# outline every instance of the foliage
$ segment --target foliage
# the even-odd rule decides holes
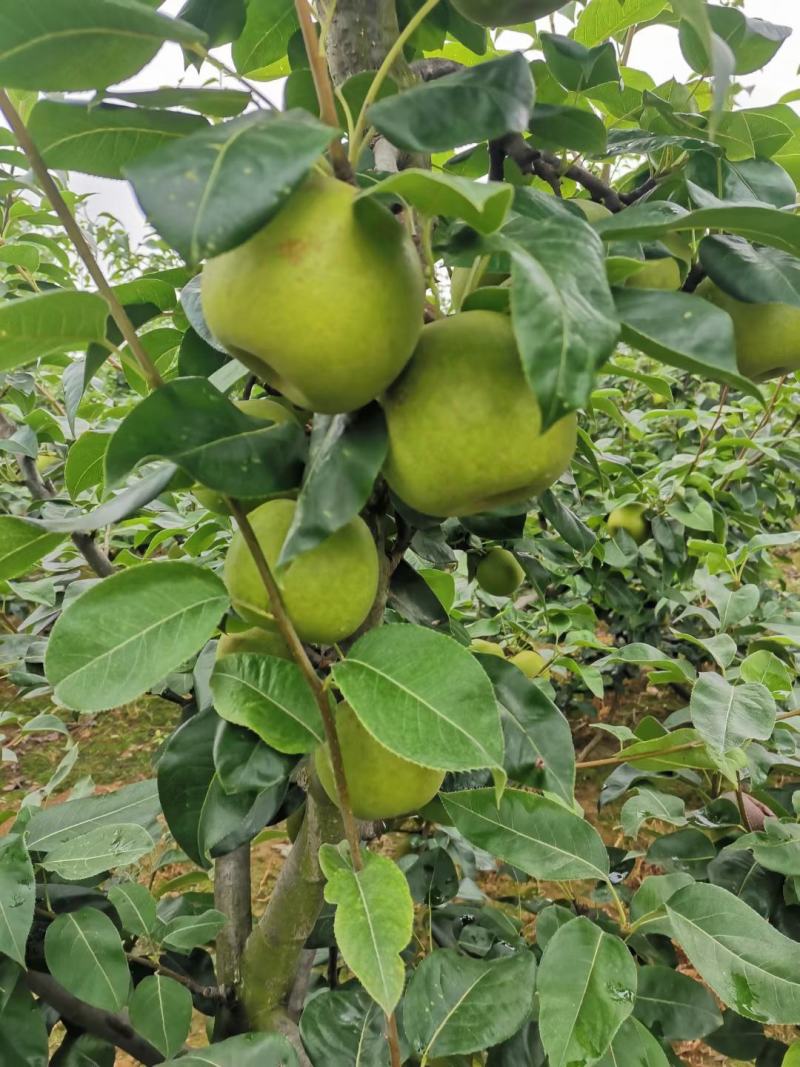
[[[175,19],[155,0],[30,0],[0,17],[0,255],[0,662],[5,670],[1,760],[11,770],[27,738],[56,737],[61,759],[47,782],[3,807],[0,846],[0,1043],[21,1065],[113,1063],[116,1045],[139,1062],[238,1066],[674,1064],[685,1040],[764,1065],[798,1057],[769,1026],[800,1026],[800,588],[797,581],[800,389],[800,119],[788,99],[750,108],[746,80],[775,56],[790,31],[706,0],[599,0],[503,6],[547,15],[510,38],[466,17],[493,4],[399,0],[375,55],[344,61],[337,36],[352,14],[320,3],[321,53],[306,0],[189,0]],[[368,221],[373,252],[386,235],[425,272],[427,321],[498,322],[513,351],[509,391],[536,413],[534,471],[508,481],[510,410],[480,417],[478,500],[499,506],[444,518],[420,514],[392,490],[394,385],[357,411],[308,411],[269,364],[269,292],[243,278],[240,296],[263,332],[263,352],[227,351],[205,322],[202,263],[247,248],[313,174],[352,182],[346,216]],[[101,793],[82,772],[78,735],[93,715],[158,696],[176,710],[168,738],[150,746],[152,774]],[[446,775],[440,794],[420,811],[356,827],[332,712],[342,700],[393,772],[385,787],[403,813],[403,766]],[[380,560],[377,599],[357,629],[340,597],[341,558],[321,584],[303,564],[355,521]],[[324,293],[302,287],[294,327],[316,353],[325,342],[362,386],[352,350],[378,351],[357,315],[318,312]],[[129,181],[153,229],[138,248],[113,216],[90,220],[70,172]],[[455,351],[424,415],[429,460],[446,454],[492,385],[447,408],[466,363]],[[692,77],[659,85],[628,63],[635,33],[657,23],[677,34]],[[218,70],[220,83],[127,91],[124,85],[167,41],[181,45],[186,65]],[[250,857],[287,830],[294,843],[251,930]],[[263,633],[235,613],[223,564],[234,534],[248,571]],[[260,550],[247,511],[289,496],[286,538]],[[334,645],[302,645],[298,618],[321,603],[347,634]],[[568,473],[547,469],[547,438],[578,416],[577,447]],[[286,406],[285,421],[263,420],[232,402],[265,394]],[[330,803],[313,768],[324,743],[338,800]],[[285,108],[270,109],[262,87],[281,79]],[[198,1014],[208,1023],[209,1047],[195,1058]],[[738,320],[769,308],[754,339]],[[360,295],[343,272],[336,306]],[[288,241],[295,264],[316,246]]]

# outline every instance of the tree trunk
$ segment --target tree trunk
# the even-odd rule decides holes
[[[325,7],[327,13],[333,12],[326,41],[328,64],[335,85],[340,85],[355,74],[379,68],[399,33],[395,0],[326,0]],[[416,78],[402,56],[392,68],[392,78],[400,87],[412,84]]]

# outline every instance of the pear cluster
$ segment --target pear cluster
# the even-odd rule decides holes
[[[239,404],[247,414],[274,422],[351,412],[377,400],[383,406],[388,434],[388,452],[383,475],[399,506],[432,518],[462,517],[510,506],[525,507],[567,470],[576,446],[577,424],[573,413],[545,430],[537,398],[524,374],[510,316],[495,311],[469,311],[424,324],[425,285],[418,252],[405,224],[377,201],[359,197],[355,187],[315,174],[290,196],[269,223],[246,243],[209,261],[202,279],[203,310],[211,331],[276,396]],[[380,561],[374,538],[363,519],[356,517],[314,547],[283,564],[281,554],[296,520],[298,501],[287,496],[252,502],[249,523],[278,586],[284,608],[302,642],[331,646],[354,635],[365,623],[378,595]],[[337,710],[338,729],[353,810],[361,818],[388,818],[424,807],[440,788],[443,773],[411,763],[380,745],[346,704]],[[242,629],[222,636],[217,653],[252,652],[285,658],[289,652],[275,625],[274,608],[241,530],[233,536],[224,567],[225,582]],[[525,576],[513,554],[499,547],[491,550],[478,566],[478,582],[493,595],[510,596]],[[557,6],[540,0],[502,0],[503,19],[523,22]],[[314,757],[319,779],[330,794],[335,792],[329,754],[323,746]],[[196,486],[195,493],[211,510],[225,512],[225,499]]]

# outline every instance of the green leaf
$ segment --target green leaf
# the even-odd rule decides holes
[[[623,1022],[608,1050],[601,1058],[596,1061],[593,1067],[668,1067],[669,1062],[662,1047],[654,1036],[635,1018],[631,1016]]]
[[[395,145],[406,150],[428,152],[442,151],[469,143],[495,138],[509,132],[526,131],[534,96],[534,84],[527,61],[522,53],[513,52],[507,55],[414,87],[402,93],[377,102],[368,110],[368,120]]]
[[[48,1034],[43,1010],[35,1001],[23,981],[19,980],[9,994],[0,1014],[0,1047],[3,1051],[4,1067],[46,1067],[49,1061]]]
[[[551,1067],[574,1067],[591,1063],[604,1054],[621,1025],[633,1010],[637,984],[636,964],[627,947],[619,938],[604,932],[587,918],[580,917],[560,928],[549,942],[541,960],[539,988],[539,1026],[541,1039]]]
[[[612,353],[620,330],[605,272],[603,248],[592,227],[578,217],[554,216],[540,219],[516,218],[502,232],[508,240],[513,264],[511,297],[512,319],[525,373],[542,411],[543,431],[564,415],[587,404],[597,370]],[[573,255],[577,243],[581,248],[581,257]]]
[[[193,1006],[191,993],[185,986],[170,978],[155,974],[145,978],[136,986],[130,1000],[129,1009],[131,1024],[138,1033],[166,1056],[171,1056],[181,1048],[191,1028]]]
[[[146,828],[154,825],[159,809],[156,781],[149,780],[128,785],[109,793],[61,803],[35,813],[28,824],[26,831],[26,841],[32,852],[47,852],[60,844],[82,835],[99,826],[136,823]]]
[[[283,202],[302,181],[335,133],[306,112],[291,111],[277,114],[261,112],[212,127],[152,153],[125,169],[145,213],[160,235],[192,265],[238,246],[262,228],[278,210]]]
[[[664,966],[646,966],[639,969],[637,996],[633,1012],[651,1033],[660,1033],[667,1041],[683,1041],[700,1039],[722,1026],[722,1016],[712,995],[703,985],[686,975]]]
[[[682,798],[642,787],[638,787],[637,795],[629,798],[622,807],[620,814],[620,824],[626,836],[634,838],[638,836],[642,824],[650,819],[681,826],[686,824],[685,806]]]
[[[250,1033],[231,1038],[203,1049],[195,1054],[191,1052],[176,1059],[167,1061],[163,1067],[234,1067],[300,1067],[296,1053],[286,1038],[278,1034]]]
[[[257,498],[283,492],[298,486],[305,454],[305,438],[301,427],[294,419],[276,425],[250,416],[241,411],[205,378],[177,379],[159,387],[134,408],[113,434],[106,453],[106,481],[110,484],[120,483],[140,462],[157,457],[169,459],[202,484],[234,497]]]
[[[777,710],[774,698],[766,686],[756,683],[732,685],[720,675],[712,672],[705,672],[700,674],[691,694],[690,711],[692,720],[698,732],[712,749],[723,754],[747,741],[769,739],[775,724]]]
[[[247,18],[243,31],[235,41],[232,54],[236,70],[243,75],[257,73],[286,56],[289,41],[299,28],[294,0],[249,0],[247,7]]]
[[[450,173],[409,169],[391,175],[364,191],[361,196],[396,195],[428,217],[440,216],[462,220],[479,233],[489,234],[499,229],[505,222],[514,197],[513,186],[494,182],[480,183]]]
[[[199,650],[212,635],[229,602],[222,580],[211,571],[183,562],[146,563],[115,574],[87,590],[64,611],[53,628],[45,659],[46,675],[59,700],[67,706],[85,711],[97,711],[120,706],[141,695]]]
[[[737,9],[708,4],[708,15],[711,27],[718,37],[725,41],[733,53],[735,61],[735,73],[740,75],[752,73],[766,65],[775,55],[792,31],[790,27],[777,25],[760,19],[747,17]],[[694,71],[705,74],[710,73],[706,51],[696,29],[688,22],[682,22],[680,28],[680,44],[683,55]]]
[[[788,668],[774,653],[767,650],[758,650],[745,657],[740,666],[740,677],[743,682],[758,683],[767,687],[774,696],[784,696],[791,691],[792,678]]]
[[[532,953],[525,950],[506,958],[483,960],[465,957],[450,949],[436,950],[425,958],[412,976],[403,1003],[404,1030],[412,1048],[426,1060],[478,1051],[510,1038],[524,1023],[532,1011],[536,972],[536,960]]]
[[[491,680],[499,706],[505,742],[504,768],[512,781],[546,791],[560,798],[567,805],[572,806],[575,780],[575,753],[569,724],[554,703],[514,665],[495,656],[482,656],[479,661]]]
[[[562,881],[579,880],[606,880],[609,872],[609,859],[604,843],[592,825],[557,802],[533,793],[507,788],[498,805],[493,789],[486,788],[440,794],[448,815],[470,843],[489,852],[537,879]]]
[[[317,414],[313,422],[309,460],[305,472],[296,510],[280,554],[278,565],[283,566],[304,552],[310,551],[360,513],[367,502],[386,458],[388,443],[384,416],[378,405],[371,405],[355,413],[330,416]]]
[[[247,728],[279,752],[303,754],[325,740],[320,711],[299,667],[295,663],[257,653],[241,653],[225,656],[218,660],[211,678],[211,684],[216,712],[228,722]]]
[[[667,0],[627,0],[623,5],[617,0],[590,0],[578,19],[575,31],[575,40],[586,46],[595,45],[619,34],[633,25],[649,22],[657,17],[667,5]]]
[[[2,515],[0,519],[0,582],[27,575],[38,562],[56,548],[63,540],[63,535],[48,533],[39,526],[24,519],[9,515]]]
[[[63,518],[57,517],[37,521],[37,525],[44,529],[62,533],[85,532],[93,532],[106,526],[115,524],[143,508],[162,493],[173,480],[178,470],[173,464],[162,464],[150,474],[140,479],[121,493],[92,510]]]
[[[42,100],[35,107],[29,122],[29,131],[49,167],[85,173],[108,178],[123,178],[123,168],[162,146],[206,127],[208,122],[198,116],[175,112],[116,106],[105,104],[97,106]]]
[[[755,303],[778,303],[800,307],[800,262],[795,256],[776,249],[754,246],[742,238],[729,236],[707,236],[701,242],[699,248],[700,261],[706,272],[717,285],[740,301]]]
[[[108,307],[104,299],[93,293],[64,290],[54,290],[47,292],[6,300],[0,308],[0,372],[9,371],[50,355],[80,349],[91,343],[102,343],[105,339]]]
[[[614,47],[609,40],[592,48],[587,48],[576,40],[553,33],[541,32],[539,36],[546,63],[550,72],[564,88],[573,91],[582,91],[604,83],[619,81],[619,74]]]
[[[800,1018],[800,946],[780,933],[747,905],[722,888],[700,883],[681,889],[667,903],[667,912],[676,938],[697,971],[723,1002],[741,1015],[763,1023],[791,1023]]]
[[[26,944],[33,920],[36,888],[32,863],[22,838],[15,834],[8,834],[0,840],[0,954],[10,957],[24,968],[26,964]]]
[[[328,1067],[390,1067],[385,1015],[363,989],[357,987],[324,991],[308,1000],[300,1020],[300,1031],[304,1046],[313,1062],[323,1063]]]
[[[108,897],[119,917],[124,930],[128,933],[138,937],[148,937],[155,928],[157,918],[156,901],[145,886],[132,882],[113,885],[108,889]]]
[[[223,721],[218,724],[214,740],[213,752],[214,764],[220,784],[227,794],[237,794],[251,792],[261,792],[267,789],[285,789],[296,760],[278,752],[263,742],[250,730],[237,727]]]
[[[228,118],[240,114],[251,103],[251,94],[244,90],[195,87],[165,87],[155,90],[129,92],[110,90],[107,94],[108,98],[148,109],[180,108],[216,118]]]
[[[681,728],[663,736],[635,743],[622,749],[619,754],[620,758],[628,760],[639,770],[660,772],[689,767],[700,769],[714,769],[716,765],[707,752],[698,732],[689,728]]]
[[[691,294],[632,288],[614,290],[616,308],[622,323],[622,337],[625,342],[644,353],[685,371],[728,384],[741,391],[761,398],[755,384],[738,373],[733,325],[729,316],[709,302]]]
[[[82,493],[97,486],[102,486],[104,479],[104,465],[106,452],[111,438],[110,434],[89,430],[84,433],[71,445],[67,458],[64,471],[65,483],[70,496],[74,500]]]
[[[130,990],[130,975],[120,938],[115,926],[107,916],[95,908],[83,907],[76,911],[58,915],[47,928],[44,942],[45,960],[52,976],[78,998],[97,1008],[115,1012],[126,1004]]]
[[[636,924],[638,930],[648,933],[656,933],[671,937],[671,931],[664,906],[667,900],[680,889],[694,882],[693,876],[684,872],[676,872],[671,874],[647,876],[636,891],[630,903],[630,921]]]
[[[750,849],[755,860],[765,869],[793,877],[800,875],[800,826],[794,823],[781,823],[769,817],[764,823],[764,830],[742,836],[730,848],[735,849]]]
[[[333,665],[333,677],[348,703],[371,734],[389,750],[413,762],[443,770],[465,770],[503,766],[503,740],[497,707],[489,679],[470,653],[453,639],[418,626],[402,624],[379,627],[360,637],[344,659]]]
[[[134,863],[153,849],[154,842],[147,830],[137,824],[122,824],[100,826],[53,847],[40,865],[45,869],[68,881],[81,881],[113,869]]]
[[[189,915],[179,916],[168,922],[160,934],[160,938],[164,943],[182,952],[186,952],[213,941],[228,921],[227,917],[219,911],[214,909],[210,909],[198,915]]]
[[[798,1067],[800,1064],[800,1041],[794,1041],[788,1050],[782,1062],[781,1067]]]
[[[554,148],[565,148],[589,154],[603,154],[606,148],[607,140],[606,128],[602,120],[591,111],[581,108],[550,104],[537,104],[534,109],[530,126],[535,142]]]
[[[709,15],[709,7],[706,0],[671,0],[671,5],[675,14],[686,24],[690,25],[690,31],[694,33],[703,58],[703,71],[713,74],[714,82],[714,110],[709,132],[713,135],[716,125],[716,117],[720,115],[726,105],[730,83],[735,70],[735,57],[727,43],[715,33]]]
[[[0,86],[47,91],[68,91],[105,88],[109,84],[126,80],[148,63],[166,41],[175,41],[187,47],[204,43],[205,35],[186,23],[148,10],[143,4],[112,0],[60,0],[56,5],[50,0],[31,0],[23,8],[7,9],[0,16]]]
[[[767,158],[749,158],[758,150],[750,134],[749,127],[744,126],[745,142],[739,150],[748,154],[746,158],[736,162],[725,159],[721,160],[708,152],[693,152],[685,173],[691,197],[698,207],[724,207],[728,201],[742,205],[749,202],[763,207],[768,205],[780,209],[794,204],[795,185],[790,175],[778,164]],[[778,123],[779,131],[789,134],[788,128]]]
[[[323,844],[319,854],[320,866],[326,878],[325,900],[336,906],[334,929],[337,944],[347,965],[369,994],[383,1009],[387,1015],[393,1012],[402,995],[405,981],[405,967],[400,954],[411,940],[413,923],[413,903],[406,878],[391,859],[362,850],[364,866],[360,872],[353,869],[350,859],[331,845]]]
[[[539,505],[545,517],[568,545],[576,551],[583,553],[588,552],[597,543],[597,538],[590,528],[584,523],[548,489],[539,497]]]

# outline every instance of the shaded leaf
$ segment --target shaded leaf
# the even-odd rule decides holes
[[[503,226],[514,198],[513,186],[494,182],[483,184],[445,172],[427,171],[411,168],[395,173],[363,192],[361,196],[396,195],[426,216],[440,216],[461,219],[478,232],[486,234],[494,232]]]
[[[0,371],[12,370],[49,355],[80,349],[93,342],[100,343],[105,339],[108,307],[104,299],[93,293],[64,290],[54,290],[5,301],[0,309]]]
[[[83,907],[78,910],[58,915],[47,928],[44,944],[45,957],[48,968],[53,977],[80,999],[97,1008],[115,1012],[126,1004],[130,989],[130,978],[127,963],[118,933],[112,921],[97,908]]]
[[[32,863],[22,838],[15,834],[9,834],[0,840],[0,954],[7,956],[25,968],[26,962],[26,943],[33,920],[36,888]]]
[[[129,1004],[129,1013],[132,1025],[137,1032],[166,1056],[172,1055],[181,1048],[190,1030],[193,1010],[191,993],[185,986],[170,978],[155,974],[144,978],[135,988]]]

